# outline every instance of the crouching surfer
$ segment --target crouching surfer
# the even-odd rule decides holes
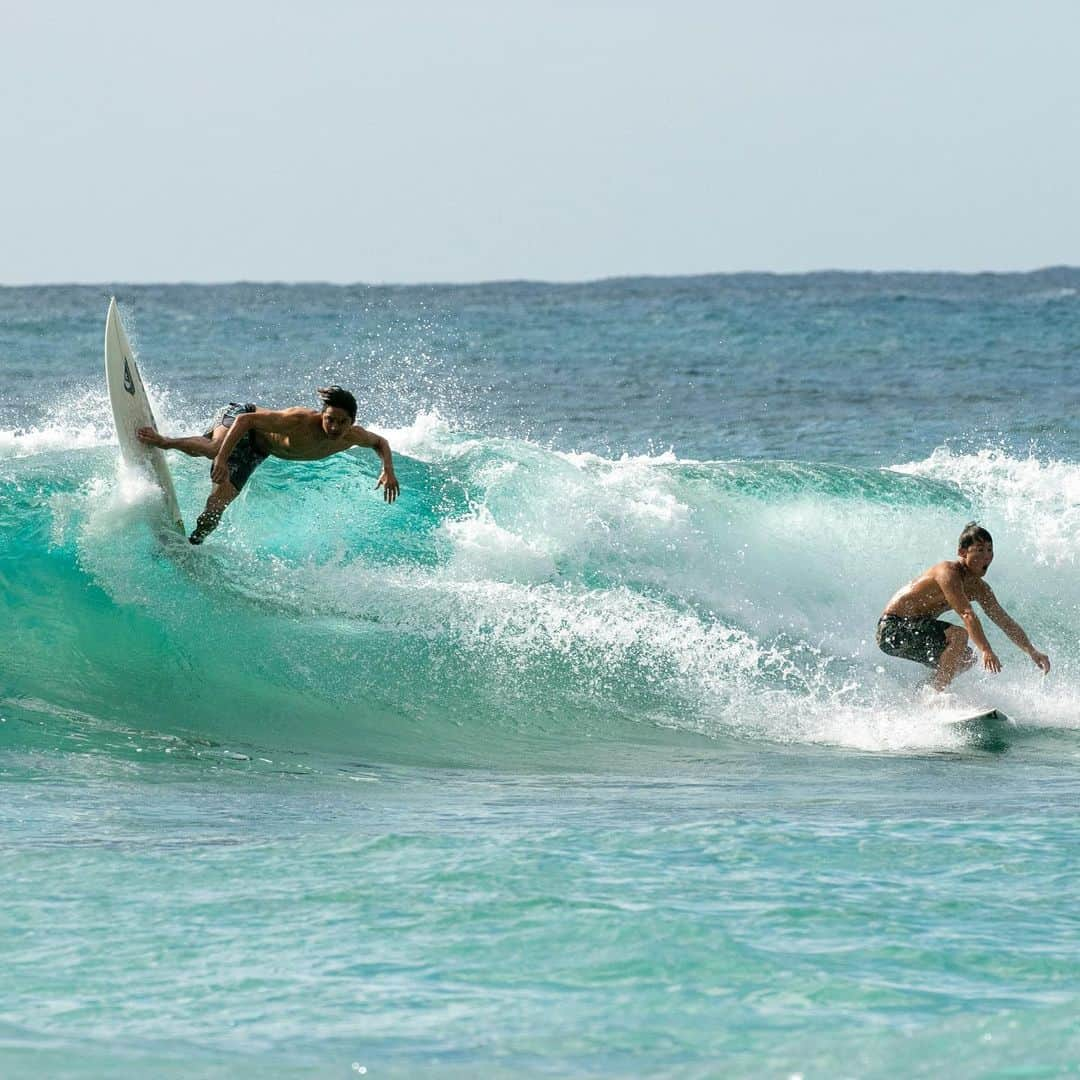
[[[981,655],[984,668],[991,673],[1000,672],[1001,664],[986,638],[982,627],[972,608],[972,601],[977,602],[989,618],[1046,674],[1051,669],[1048,657],[1034,647],[1021,627],[1003,608],[984,579],[994,556],[992,536],[985,528],[972,521],[959,536],[957,558],[937,563],[901,589],[891,598],[879,620],[876,635],[877,645],[887,654],[922,663],[934,670],[929,682],[935,690],[943,691],[957,675],[976,663],[976,656],[969,646],[969,639]],[[964,625],[957,625],[937,618],[950,608],[960,616]]]

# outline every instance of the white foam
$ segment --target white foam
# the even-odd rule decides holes
[[[631,455],[625,453],[617,459],[612,460],[590,452],[559,452],[559,456],[580,468],[599,467],[615,471],[628,468],[659,466],[679,464],[701,464],[694,459],[679,459],[672,448],[659,454]]]
[[[107,445],[116,443],[115,432],[94,422],[89,422],[76,426],[60,426],[0,431],[0,459],[8,458],[12,459],[34,456],[40,454],[68,450],[74,450]]]
[[[54,404],[45,423],[0,431],[0,459],[16,459],[46,453],[84,449],[117,444],[113,417],[107,393],[102,386],[76,388]],[[171,393],[157,391],[147,383],[147,393],[160,427],[168,431],[174,412],[181,406],[172,400]]]
[[[389,441],[394,452],[399,452],[426,462],[440,462],[456,459],[483,445],[491,444],[492,440],[474,436],[468,436],[456,431],[454,427],[436,408],[429,411],[419,412],[412,424],[398,428],[373,426]]]
[[[94,476],[75,493],[66,492],[52,496],[51,503],[53,514],[53,543],[63,544],[74,528],[85,539],[93,543],[116,535],[134,522],[152,520],[158,515],[162,494],[158,485],[143,470],[129,466],[117,455],[114,474]]]
[[[1023,539],[1026,553],[1041,564],[1054,567],[1075,566],[1080,558],[1080,465],[1056,460],[1040,460],[1034,456],[1018,459],[999,449],[988,449],[972,454],[959,454],[940,447],[925,461],[895,466],[895,471],[949,481],[961,488],[985,513],[1005,522]],[[986,522],[988,528],[994,531],[992,522]]]
[[[453,553],[448,570],[450,576],[468,580],[521,581],[544,581],[556,575],[556,567],[543,537],[531,540],[498,525],[487,507],[480,506],[471,516],[445,522],[443,532],[452,545]]]

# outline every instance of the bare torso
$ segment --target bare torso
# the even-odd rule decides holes
[[[323,430],[320,413],[314,410],[302,408],[294,408],[280,411],[277,415],[284,419],[276,425],[282,430],[272,431],[253,429],[251,433],[255,446],[261,452],[281,459],[309,461],[321,459],[347,449],[355,443],[346,439],[330,439]],[[257,409],[256,415],[270,410]]]
[[[969,601],[982,601],[986,588],[982,580],[966,568],[962,563],[946,561],[935,565],[896,592],[885,607],[883,614],[907,618],[936,618],[952,607],[947,599],[940,583],[941,571],[951,566],[958,569],[964,592]]]

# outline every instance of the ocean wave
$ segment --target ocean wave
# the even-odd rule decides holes
[[[0,501],[9,639],[25,643],[5,667],[6,698],[40,700],[119,724],[141,715],[144,726],[413,760],[434,753],[468,761],[526,738],[567,744],[598,737],[632,740],[656,732],[848,745],[870,750],[949,749],[961,738],[912,695],[918,670],[881,656],[872,642],[877,614],[895,588],[932,561],[950,555],[963,522],[977,516],[996,534],[1000,598],[1056,662],[1047,681],[1007,644],[1000,649],[1007,670],[995,680],[976,673],[957,684],[957,708],[990,700],[1036,725],[1074,725],[1080,701],[1080,660],[1074,634],[1080,596],[1074,573],[1078,467],[1067,463],[1016,459],[997,451],[966,455],[940,450],[925,461],[878,470],[799,461],[681,461],[674,453],[610,459],[458,430],[437,414],[424,414],[389,435],[400,457],[403,498],[388,507],[374,490],[375,455],[346,455],[313,465],[272,461],[257,472],[214,536],[202,549],[160,541],[150,526],[157,498],[152,485],[120,468],[97,429],[59,428],[38,432],[38,451],[0,458]],[[171,457],[182,508],[193,518],[207,492],[206,461]]]

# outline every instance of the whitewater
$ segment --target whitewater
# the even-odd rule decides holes
[[[1080,755],[1080,442],[1074,374],[1080,272],[1033,275],[805,275],[386,289],[271,286],[0,289],[0,606],[6,631],[0,683],[0,773],[5,861],[0,937],[10,978],[0,1037],[4,1075],[548,1075],[940,1075],[943,1060],[968,1076],[1012,1069],[1059,1076],[1080,1061],[1076,840]],[[403,495],[390,507],[374,491],[379,459],[357,452],[312,464],[272,460],[256,472],[212,539],[198,550],[155,529],[156,488],[121,464],[100,373],[100,338],[109,291],[117,291],[162,431],[196,433],[224,400],[303,405],[328,379],[356,388],[363,423],[390,439]],[[965,675],[943,702],[919,690],[920,670],[876,650],[876,616],[898,586],[953,551],[960,528],[974,518],[993,531],[997,558],[987,580],[1054,667],[1047,678],[991,627],[1004,672]],[[993,705],[1018,721],[1007,745],[989,750],[948,720]],[[208,461],[169,455],[181,507],[191,523],[208,493]]]

